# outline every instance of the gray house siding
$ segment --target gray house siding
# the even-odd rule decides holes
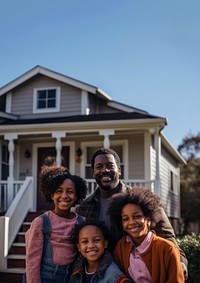
[[[144,167],[145,169],[144,162],[144,134],[134,134],[136,135],[128,136],[127,137],[129,141],[129,173],[130,179],[143,179],[145,178]]]
[[[52,117],[58,117],[76,115],[81,115],[81,90],[76,88],[57,81],[40,75],[37,79],[29,81],[21,87],[12,92],[12,114],[20,115],[20,119],[43,118],[48,118],[50,114]],[[33,114],[33,91],[35,88],[39,88],[58,87],[58,85],[61,89],[60,106],[60,111],[53,113],[41,113]]]
[[[161,159],[160,167],[161,183],[161,198],[168,216],[172,218],[176,218],[180,216],[179,203],[178,201],[179,197],[179,184],[178,179],[179,173],[179,169],[173,166],[166,158],[162,156]],[[171,171],[175,175],[173,176],[177,178],[177,182],[174,185],[174,191],[171,190]]]

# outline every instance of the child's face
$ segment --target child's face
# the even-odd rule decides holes
[[[129,203],[124,206],[121,211],[122,223],[123,230],[128,234],[129,234],[136,246],[140,245],[146,236],[149,230],[150,223],[150,219],[149,218],[144,216],[143,212],[139,206],[134,204]]]
[[[75,203],[77,199],[76,191],[75,186],[72,180],[68,179],[65,179],[61,185],[59,186],[55,192],[51,197],[54,203],[55,207],[55,213],[60,216],[64,216],[63,217],[69,212],[71,208]]]
[[[108,244],[107,240],[105,240],[103,234],[100,229],[96,226],[92,225],[87,225],[80,229],[77,247],[80,252],[84,258],[86,258],[88,265],[91,263],[97,263],[97,267],[101,259],[102,254],[103,256],[104,251]]]

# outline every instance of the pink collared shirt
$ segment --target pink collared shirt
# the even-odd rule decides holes
[[[130,264],[128,270],[128,272],[130,276],[134,281],[134,282],[141,283],[151,283],[152,281],[151,276],[144,262],[140,256],[140,254],[144,253],[148,248],[152,240],[152,233],[153,232],[149,231],[143,242],[142,241],[141,245],[136,247],[134,245],[130,256]],[[128,242],[131,240],[129,235],[128,237],[127,235],[126,240]]]

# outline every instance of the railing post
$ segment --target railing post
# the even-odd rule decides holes
[[[7,267],[7,262],[8,246],[8,242],[9,218],[4,216],[3,216],[1,217],[0,218],[0,240],[1,238],[0,245],[0,269],[6,269]]]

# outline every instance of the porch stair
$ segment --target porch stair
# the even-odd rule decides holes
[[[25,271],[25,261],[26,257],[25,244],[25,233],[29,228],[33,219],[42,213],[43,212],[29,212],[26,217],[10,249],[9,254],[7,258],[7,269],[4,270],[0,270],[0,283],[20,283],[22,282],[22,278]]]

